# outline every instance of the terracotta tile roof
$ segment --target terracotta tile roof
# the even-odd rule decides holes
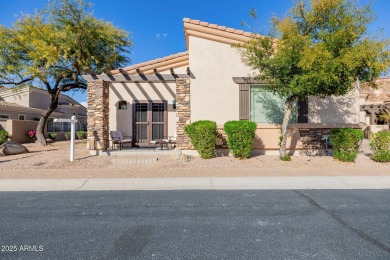
[[[226,26],[222,26],[215,24],[210,23],[192,19],[188,18],[184,18],[183,21],[183,22],[192,24],[199,25],[201,26],[228,32],[231,33],[238,34],[236,35],[241,35],[249,37],[251,37],[253,34],[249,32],[245,32],[245,31],[227,27]]]
[[[19,108],[34,110],[39,111],[41,112],[42,110],[40,109],[27,107],[22,105],[16,104],[18,103],[13,103],[4,101],[0,101],[0,106],[6,107]]]
[[[38,113],[42,113],[44,110],[42,109],[34,108],[21,105],[17,104],[18,103],[13,103],[4,101],[0,101],[0,107],[10,108],[14,108],[26,110]],[[56,112],[51,113],[54,115],[60,115],[63,113]]]
[[[376,85],[377,83],[377,88],[373,88],[367,84],[362,84],[361,89],[362,87],[361,94],[366,94],[366,103],[380,103],[389,102],[390,100],[390,78],[380,78],[375,81]]]
[[[142,73],[146,74],[150,74],[154,73],[152,69],[158,69],[156,70],[162,69],[167,70],[166,67],[170,67],[175,68],[178,66],[185,66],[189,64],[189,55],[187,51],[183,52],[156,59],[145,62],[140,63],[130,66],[123,68],[128,74],[137,74],[137,69],[139,69]],[[120,74],[119,70],[114,70],[110,72],[114,74]]]

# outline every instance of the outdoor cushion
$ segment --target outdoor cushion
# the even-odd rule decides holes
[[[113,144],[119,144],[121,149],[123,148],[123,144],[128,143],[132,143],[132,138],[124,138],[123,133],[122,131],[110,131],[110,134],[112,141]]]

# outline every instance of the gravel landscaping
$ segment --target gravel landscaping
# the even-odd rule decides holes
[[[173,156],[167,156],[159,155],[157,162],[148,164],[131,164],[131,168],[149,167],[160,169],[165,167],[174,168],[275,168],[292,168],[296,169],[319,168],[350,168],[354,169],[365,168],[369,168],[373,170],[381,170],[390,169],[390,163],[378,163],[373,161],[362,152],[359,155],[356,163],[344,163],[336,160],[329,156],[293,156],[291,162],[284,162],[279,160],[278,156],[261,155],[244,160],[239,160],[228,156],[205,160],[197,157],[189,162],[186,162]],[[30,153],[0,157],[0,171],[24,170],[37,169],[103,169],[109,167],[109,169],[115,168],[115,158],[126,158],[126,156],[91,156],[85,142],[81,141],[76,141],[75,152],[75,162],[69,162],[69,142],[66,141],[50,143],[46,148],[34,143],[24,145],[29,149]],[[130,164],[126,165],[116,165],[120,168],[130,168]]]
[[[0,157],[0,170],[14,170],[37,169],[66,169],[73,168],[77,169],[90,168],[104,168],[111,164],[111,159],[108,157],[103,157],[91,156],[88,149],[86,149],[86,143],[81,141],[76,140],[75,149],[75,162],[69,162],[69,149],[70,141],[62,141],[51,143],[46,146],[41,146],[35,143],[22,144],[28,148],[29,153],[15,155],[11,155]]]

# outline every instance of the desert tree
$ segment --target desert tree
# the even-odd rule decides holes
[[[287,129],[294,104],[300,98],[306,98],[312,96],[323,98],[330,95],[345,95],[355,87],[357,81],[373,84],[375,79],[388,69],[390,57],[388,48],[389,44],[388,40],[372,36],[368,33],[368,25],[376,18],[370,6],[359,6],[358,1],[348,0],[313,0],[307,1],[301,0],[282,18],[275,17],[271,18],[271,29],[269,35],[263,36],[255,33],[250,41],[236,46],[240,51],[244,63],[255,71],[257,80],[269,82],[263,87],[285,100],[282,128],[282,135],[279,154],[282,159],[286,156]],[[255,12],[251,11],[251,15],[255,18]]]
[[[57,107],[60,93],[87,89],[87,83],[81,76],[91,70],[97,73],[124,65],[130,61],[128,57],[132,43],[127,32],[119,29],[112,24],[94,17],[93,13],[89,10],[92,4],[77,0],[62,0],[49,3],[47,7],[30,15],[25,15],[20,18],[10,27],[0,26],[0,85],[16,88],[28,85],[45,89],[51,97],[50,106],[43,112],[37,127],[37,138],[40,144],[47,145],[43,134],[49,116]]]

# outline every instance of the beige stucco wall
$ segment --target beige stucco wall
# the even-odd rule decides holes
[[[134,100],[142,101],[151,100],[165,100],[168,104],[168,136],[174,136],[176,133],[176,110],[173,109],[173,102],[176,97],[176,86],[175,82],[170,82],[168,83],[114,83],[110,84],[109,103],[109,127],[110,131],[121,130],[126,136],[132,136],[132,126],[133,108]],[[118,110],[117,107],[118,101],[127,101],[128,105],[126,110]],[[175,73],[180,74],[186,74],[186,67],[185,67],[175,69]],[[171,73],[168,71],[161,71],[160,74],[166,74]]]
[[[241,57],[237,50],[231,47],[231,45],[190,36],[189,39],[189,52],[190,66],[195,78],[191,80],[191,122],[204,119],[216,121],[219,125],[231,120],[238,120],[239,116],[239,86],[233,81],[232,77],[250,76],[250,69],[244,66],[241,61]]]
[[[35,130],[37,128],[38,122],[39,121],[22,120],[24,121],[16,120],[7,120],[7,130],[9,134],[12,141],[15,141],[21,143],[26,143],[31,142],[31,139],[28,137],[27,132],[31,130]],[[46,135],[46,130],[45,133]]]
[[[281,128],[277,125],[271,124],[267,124],[257,124],[253,146],[253,149],[260,150],[279,150],[279,138],[281,134]],[[292,124],[288,129],[288,136],[286,144],[286,148],[290,150],[294,151],[302,148],[302,144],[299,139],[300,137],[299,133],[299,129]],[[223,132],[223,124],[218,124],[217,127],[219,132]]]
[[[189,51],[190,67],[195,78],[191,79],[191,121],[204,120],[212,120],[221,125],[227,121],[239,119],[239,85],[232,81],[232,77],[244,77],[253,76],[253,72],[247,67],[243,65],[239,52],[230,45],[190,36],[189,39]],[[347,95],[340,97],[327,97],[324,99],[309,97],[309,123],[321,123],[341,124],[350,123],[354,124],[359,123],[359,94],[358,90],[354,90]],[[278,144],[280,133],[280,126],[269,124],[257,124],[256,135],[254,145],[254,149],[265,150],[275,150],[279,148]],[[287,148],[293,150],[298,149],[302,149],[302,145],[299,139],[299,130],[295,127],[290,127]]]
[[[14,119],[16,120],[20,119],[17,117],[20,115],[25,115],[25,120],[34,120],[34,118],[40,118],[41,116],[41,114],[39,113],[23,112],[10,110],[6,110],[3,108],[4,109],[0,109],[0,114],[5,114],[10,116],[9,120],[10,119]]]
[[[28,107],[29,107],[29,92],[26,88],[23,89],[11,91],[6,91],[8,92],[2,95],[1,94],[0,100],[12,103],[14,103]]]
[[[33,90],[30,94],[30,107],[33,107],[43,109],[47,109],[50,105],[50,96],[47,94],[42,93],[38,93],[34,91]]]
[[[27,132],[31,130],[36,130],[37,126],[39,122],[38,121],[24,120],[5,120],[0,121],[0,130],[5,130],[7,131],[9,135],[11,140],[14,141],[21,143],[28,143],[32,141],[31,138],[28,137]],[[58,132],[55,141],[61,141],[66,140],[65,135],[66,134],[62,132]],[[46,138],[48,138],[47,132],[45,129],[44,133]],[[77,140],[77,135],[76,138]]]
[[[0,130],[6,130],[7,132],[8,124],[8,120],[4,119],[0,119]]]
[[[360,107],[359,92],[357,88],[352,91],[344,96],[329,96],[323,99],[318,98],[314,97],[309,97],[308,101],[309,105],[309,123],[343,123],[356,124],[360,122]]]

